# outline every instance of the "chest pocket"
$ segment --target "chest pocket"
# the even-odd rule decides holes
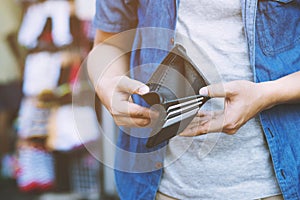
[[[293,48],[300,43],[300,0],[258,0],[257,21],[257,29],[260,45],[265,55],[272,56],[276,54]]]

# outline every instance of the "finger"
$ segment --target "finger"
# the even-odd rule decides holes
[[[199,126],[205,125],[210,119],[208,118],[202,119],[202,117],[199,121],[198,118],[196,121],[195,119],[186,127],[189,128],[193,128]]]
[[[199,126],[202,125],[213,118],[212,117],[211,115],[203,115],[199,116],[197,115],[188,126],[189,127]]]
[[[199,117],[213,116],[214,115],[216,111],[210,111],[204,110],[200,110],[198,111],[196,116]]]
[[[226,95],[225,87],[223,83],[222,85],[221,83],[219,84],[214,84],[204,87],[199,90],[199,94],[204,96],[215,97],[225,97]]]
[[[197,134],[203,134],[205,131],[206,133],[213,132],[222,132],[230,135],[235,134],[238,130],[244,123],[239,123],[241,122],[237,119],[232,118],[225,115],[224,111],[215,111],[214,114],[208,113],[200,113],[201,117],[201,121],[200,125],[198,122],[198,125],[203,127],[199,127],[196,130],[193,126],[193,130],[197,132]],[[207,121],[204,120],[207,119]]]
[[[202,117],[207,117],[212,118],[220,115],[224,113],[224,110],[206,111],[208,110],[199,110],[196,116],[199,117],[204,118]]]
[[[153,118],[157,118],[159,114],[155,111],[145,107],[143,107],[137,104],[129,102],[124,102],[126,103],[119,104],[118,109],[117,107],[118,112],[113,114],[118,115],[124,116],[136,118],[143,118],[148,119]]]
[[[200,135],[212,132],[221,132],[223,128],[224,124],[224,113],[220,111],[217,111],[213,112],[208,112],[209,114],[205,113],[207,114],[204,116],[203,115],[204,112],[203,112],[198,115],[202,115],[202,117],[197,117],[199,121],[195,121],[188,126],[182,133],[179,134],[182,136],[193,136]]]
[[[115,123],[119,126],[130,127],[145,127],[149,125],[150,125],[151,121],[151,119],[141,118],[134,118],[126,116],[119,116],[114,118]]]
[[[130,94],[138,94],[142,95],[148,93],[149,91],[149,87],[143,83],[139,81],[132,79],[126,76],[122,76],[118,85],[119,89],[122,91],[126,92]]]
[[[203,126],[211,119],[211,115],[209,115],[203,112],[199,112],[194,118],[190,124],[178,135],[183,136],[193,136],[198,135],[203,133],[198,132],[198,130],[197,130],[199,126]]]
[[[195,123],[192,124],[180,133],[180,136],[191,137],[201,135],[207,134],[207,132],[203,131],[202,132],[200,128],[199,130],[199,126],[203,127],[202,128],[207,126],[208,122],[207,120],[199,122],[197,124]]]
[[[201,133],[201,129],[198,127],[202,127],[202,129],[206,130],[206,128],[204,128],[205,125],[206,127],[210,119],[209,117],[199,118],[201,117],[195,117],[191,123],[178,135],[183,136],[189,137],[199,135],[205,134],[208,132],[202,131]]]
[[[199,127],[198,132],[201,133],[221,132],[222,132],[225,122],[225,115],[223,111],[215,111],[212,116],[212,118],[204,125],[206,126]]]

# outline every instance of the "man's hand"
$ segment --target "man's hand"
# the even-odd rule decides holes
[[[106,78],[102,78],[97,85],[96,91],[101,101],[111,114],[113,117],[116,124],[120,126],[137,127],[143,127],[149,125],[151,121],[151,118],[155,117],[157,114],[153,111],[149,109],[133,103],[130,97],[131,94],[138,94],[142,95],[148,92],[149,88],[141,82],[131,79],[126,76],[116,76],[114,77]]]
[[[248,81],[234,81],[223,84],[225,85],[211,85],[201,89],[199,94],[206,95],[213,97],[224,97],[225,101],[224,110],[220,111],[200,111],[191,123],[180,135],[185,136],[192,136],[204,134],[211,132],[223,132],[228,134],[232,134],[236,133],[239,128],[249,120],[263,110],[273,105],[273,101],[271,97],[272,96],[268,96],[268,89],[271,85],[268,83],[255,83]]]
[[[140,106],[132,102],[131,94],[139,94],[141,95],[146,93],[150,90],[146,85],[138,81],[128,78],[129,66],[129,62],[128,51],[131,50],[132,41],[136,32],[127,32],[124,34],[112,33],[104,32],[100,30],[97,30],[94,43],[95,45],[92,51],[91,51],[87,60],[87,68],[90,79],[102,104],[106,107],[113,117],[116,124],[120,126],[137,127],[143,127],[149,125],[152,117],[156,117],[157,113],[148,108]]]

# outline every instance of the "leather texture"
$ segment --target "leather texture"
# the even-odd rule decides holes
[[[152,75],[147,84],[150,88],[150,92],[141,96],[142,99],[155,109],[159,111],[160,115],[154,126],[150,136],[147,142],[146,146],[150,148],[155,146],[173,137],[182,131],[191,121],[195,116],[200,107],[210,98],[198,95],[200,88],[208,85],[209,83],[188,56],[183,46],[179,45],[176,45],[168,54]],[[173,118],[177,116],[177,119]]]

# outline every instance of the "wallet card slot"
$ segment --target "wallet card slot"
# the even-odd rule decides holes
[[[162,128],[164,128],[172,125],[185,119],[190,117],[194,115],[198,112],[199,108],[197,106],[197,108],[185,113],[181,115],[179,115],[170,119],[167,120],[164,124]]]
[[[160,113],[160,116],[152,130],[151,135],[148,139],[146,147],[151,148],[173,137],[184,130],[197,114],[202,105],[210,99],[210,97],[201,95],[197,92],[203,87],[207,86],[209,83],[201,72],[188,56],[183,46],[176,44],[174,47],[157,67],[147,83],[149,87],[150,91],[148,94],[142,96],[146,102]],[[211,62],[208,62],[208,67],[205,61],[203,68],[209,68]]]
[[[167,108],[167,112],[171,112],[170,111],[180,107],[183,107],[188,105],[191,104],[201,101],[205,98],[201,97],[199,98],[194,99],[181,103],[175,104]]]
[[[198,108],[199,108],[199,107],[203,102],[201,101],[199,102],[197,102],[194,104],[189,105],[185,107],[180,107],[182,108],[178,109],[172,111],[167,114],[166,119],[168,119],[178,115],[182,114],[191,110],[195,108],[195,107]]]

